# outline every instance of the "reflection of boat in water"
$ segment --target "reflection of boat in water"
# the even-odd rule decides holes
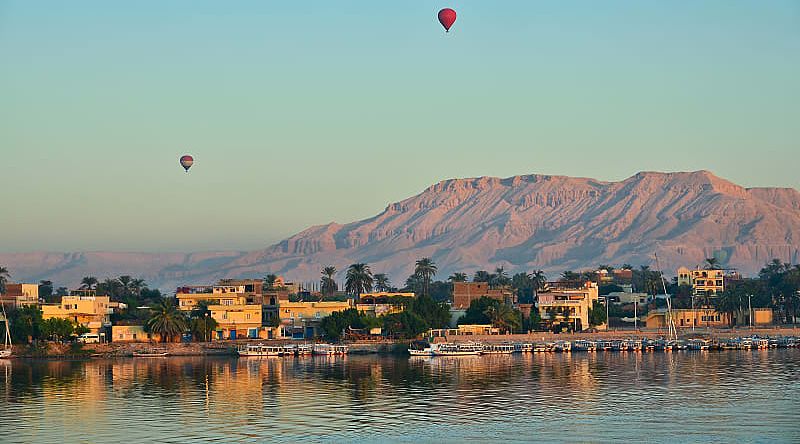
[[[3,321],[5,327],[4,344],[4,348],[0,352],[0,358],[4,359],[11,357],[12,351],[12,344],[9,323],[10,323],[7,316],[4,307],[4,305],[1,301]]]
[[[282,346],[277,346],[262,344],[248,344],[236,350],[240,357],[278,357],[287,354],[286,348]]]
[[[482,351],[483,346],[476,343],[469,342],[465,343],[449,343],[431,344],[430,348],[432,356],[456,356],[477,355]]]
[[[325,344],[314,344],[313,349],[313,354],[318,355],[324,355],[328,356],[339,355],[346,355],[349,351],[349,347],[345,345]]]

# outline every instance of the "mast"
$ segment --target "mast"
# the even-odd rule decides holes
[[[672,312],[671,301],[671,296],[667,292],[662,269],[661,269],[657,253],[654,253],[657,268],[659,273],[662,286],[666,300],[667,308],[667,313],[668,334],[671,339],[677,340],[677,334],[673,316]]]

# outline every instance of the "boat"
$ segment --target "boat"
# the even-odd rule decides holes
[[[754,338],[753,341],[753,348],[762,349],[768,349],[769,347],[769,339],[763,338]]]
[[[510,354],[514,352],[514,345],[509,343],[503,343],[499,344],[484,344],[481,349],[480,354]]]
[[[544,352],[548,351],[547,346],[547,344],[543,342],[538,342],[533,345],[533,352],[537,353]]]
[[[750,338],[743,338],[738,341],[738,348],[744,350],[751,350],[753,347],[753,340]]]
[[[168,351],[165,349],[160,349],[154,348],[152,349],[136,350],[132,352],[133,357],[151,358],[160,357],[165,357],[169,355]]]
[[[554,345],[554,351],[559,352],[571,352],[572,350],[572,344],[570,341],[560,340],[561,341],[556,341]]]
[[[2,306],[2,311],[3,319],[5,327],[4,344],[4,348],[0,352],[0,359],[5,359],[11,357],[13,348],[11,338],[9,323],[10,323],[7,316],[4,308],[4,304],[0,301],[0,306]]]
[[[269,345],[263,344],[247,344],[237,349],[237,352],[240,357],[277,357],[290,354],[292,352],[287,352],[287,348],[282,346]]]
[[[314,344],[312,353],[315,355],[333,356],[340,355],[346,355],[349,351],[349,347],[345,345],[328,344],[322,343],[317,343],[319,344]]]
[[[613,348],[613,341],[603,340],[605,341],[598,341],[596,345],[597,350],[608,351],[612,350]]]
[[[710,349],[710,341],[702,339],[692,339],[688,341],[688,349],[691,350],[706,351]]]
[[[483,349],[481,344],[470,342],[465,343],[449,343],[431,344],[431,356],[455,356],[478,355]]]
[[[572,350],[577,351],[582,351],[593,352],[597,350],[597,345],[595,342],[587,340],[577,340],[572,343]]]
[[[528,353],[533,352],[535,346],[531,343],[515,343],[514,346],[514,352],[517,353]]]
[[[411,356],[431,356],[431,348],[430,344],[424,341],[414,341],[409,346],[408,351]]]

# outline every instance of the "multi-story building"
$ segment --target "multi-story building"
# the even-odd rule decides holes
[[[488,297],[510,305],[516,303],[513,291],[509,287],[491,288],[487,282],[453,282],[453,300],[452,307],[455,309],[467,309],[473,301],[484,297]]]
[[[714,296],[721,294],[724,290],[724,271],[719,269],[698,269],[690,271],[693,290],[695,296],[703,296],[707,295]]]
[[[322,319],[335,312],[347,310],[354,307],[353,300],[349,300],[341,302],[332,301],[314,302],[280,302],[278,309],[278,314],[283,332],[282,335],[297,339],[312,338],[321,334],[319,330],[319,324]]]
[[[688,268],[684,267],[680,267],[677,271],[677,284],[680,286],[692,286],[692,276],[691,272]]]
[[[538,309],[543,322],[551,326],[558,324],[564,327],[568,326],[577,331],[589,328],[589,311],[595,302],[599,300],[598,285],[593,282],[553,282],[548,284],[547,289],[538,293]]]
[[[0,295],[0,300],[6,308],[14,308],[31,305],[38,305],[39,301],[39,288],[38,284],[32,284],[20,283],[12,284],[6,284],[5,294]]]
[[[672,309],[672,315],[676,328],[707,327],[725,327],[732,325],[746,326],[750,324],[749,313],[734,314],[732,319],[730,314],[726,313],[720,313],[713,308],[680,309]],[[657,309],[649,312],[644,323],[648,329],[666,329],[668,325],[667,309]],[[753,324],[755,326],[771,325],[773,322],[773,314],[771,309],[767,308],[757,308],[752,310]]]
[[[110,305],[110,300],[108,296],[98,296],[95,290],[73,290],[69,296],[63,296],[60,304],[46,304],[41,306],[43,320],[54,318],[61,318],[68,319],[87,328],[93,333],[103,334],[104,329],[111,326],[110,319],[110,315],[113,311]]]
[[[237,280],[231,279],[224,279],[219,281],[216,285],[194,286],[183,286],[177,288],[176,293],[179,309],[186,311],[190,311],[196,307],[201,301],[205,301],[212,305],[245,305],[249,304],[262,305],[262,280],[258,279]]]
[[[241,305],[209,305],[208,309],[211,313],[211,317],[217,322],[216,336],[215,339],[235,339],[246,338],[255,339],[261,337],[262,333],[262,306],[259,304],[243,304]]]

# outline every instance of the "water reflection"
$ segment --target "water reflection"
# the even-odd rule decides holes
[[[603,441],[612,439],[702,441],[715,440],[800,440],[800,427],[797,422],[800,364],[800,349],[720,352],[535,354],[421,358],[365,356],[248,359],[184,357],[79,361],[0,361],[0,400],[4,412],[0,418],[0,442],[118,442],[122,437],[131,442],[241,441],[246,442],[319,440],[484,441],[488,439],[563,441]]]

